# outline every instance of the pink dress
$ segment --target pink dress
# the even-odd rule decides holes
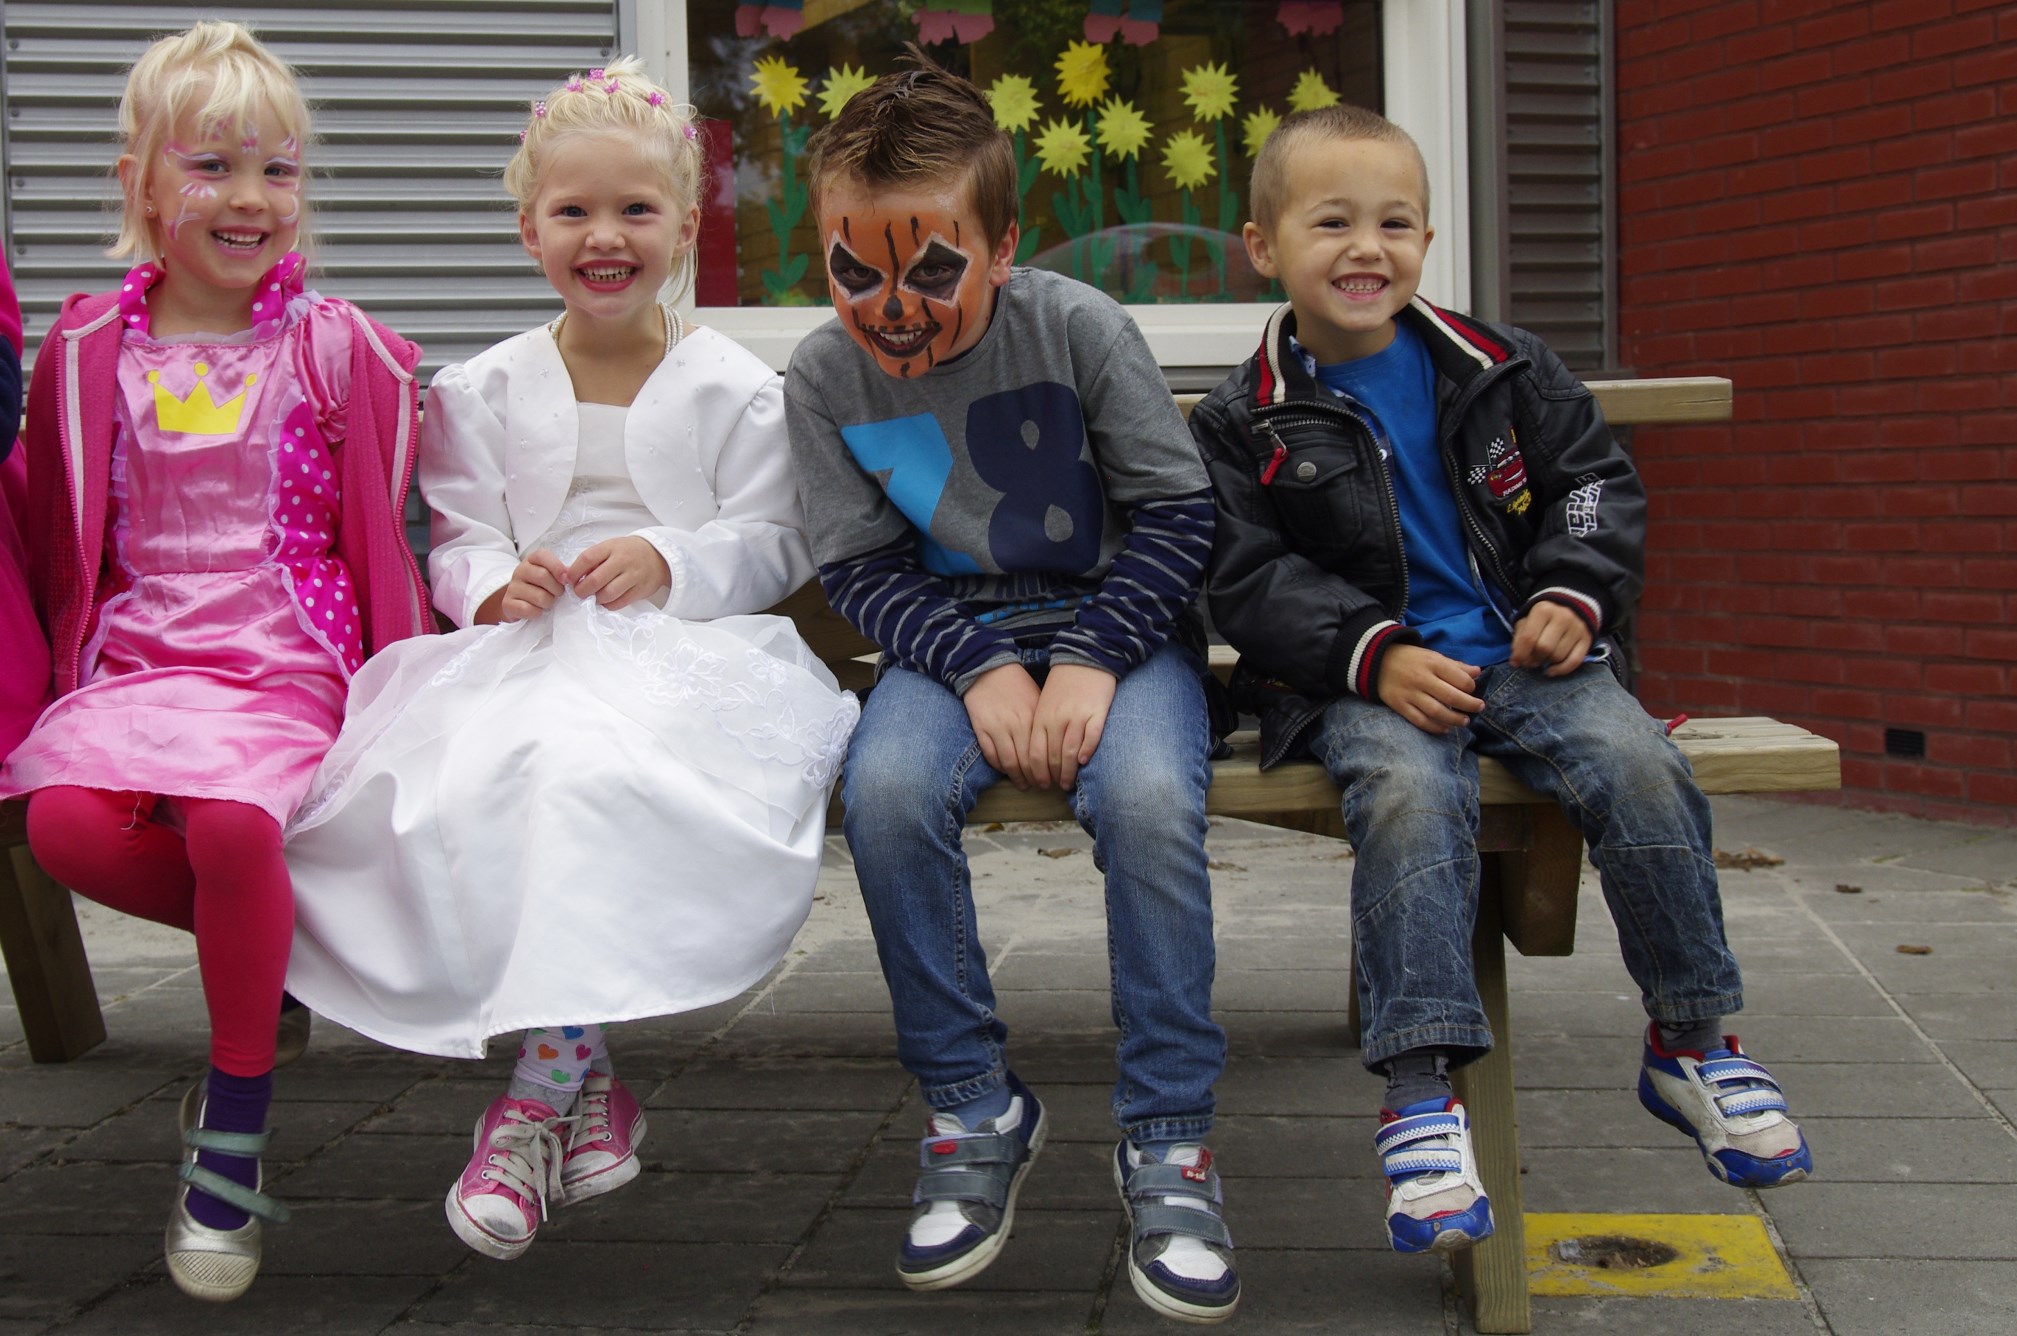
[[[146,264],[129,274],[121,309],[126,325],[119,356],[106,575],[77,690],[50,705],[0,775],[0,797],[58,785],[234,800],[259,807],[284,826],[298,805],[341,725],[349,676],[362,662],[361,626],[349,573],[333,553],[339,475],[325,442],[343,437],[352,324],[346,312],[299,288],[299,260],[291,256],[269,276],[273,314],[243,335],[152,338],[146,332],[145,292],[159,274]]]

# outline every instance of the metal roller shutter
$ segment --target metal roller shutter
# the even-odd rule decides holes
[[[1510,284],[1507,319],[1542,335],[1571,368],[1586,374],[1617,366],[1613,229],[1613,185],[1609,172],[1611,140],[1608,5],[1599,0],[1504,0],[1502,29]]]
[[[313,286],[353,301],[426,348],[426,374],[552,315],[557,301],[518,244],[512,210],[499,182],[529,100],[566,73],[600,64],[615,47],[620,16],[613,0],[366,0],[362,3],[233,4],[227,15],[245,23],[297,68],[316,116],[316,143],[309,155],[317,244]],[[113,229],[116,108],[125,69],[153,38],[220,11],[164,4],[9,2],[4,5],[6,244],[34,347],[66,294],[110,287],[122,268],[100,254]]]

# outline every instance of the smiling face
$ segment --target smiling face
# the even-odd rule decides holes
[[[149,165],[127,154],[118,164],[121,178],[147,211],[168,284],[173,289],[196,285],[218,291],[244,291],[247,298],[264,273],[295,247],[300,220],[302,177],[299,146],[269,110],[243,125],[199,130],[178,124]]]
[[[848,332],[889,375],[901,378],[920,374],[969,350],[980,340],[992,315],[995,292],[1007,280],[1019,232],[1012,223],[1000,242],[990,247],[964,189],[870,188],[855,180],[833,179],[821,192],[819,216],[833,304]]]
[[[596,132],[568,136],[549,151],[527,209],[520,214],[521,239],[572,315],[586,321],[657,321],[657,299],[676,258],[693,246],[699,223],[699,206],[679,200],[649,147],[623,134]]]
[[[1426,250],[1434,234],[1427,222],[1422,166],[1410,144],[1326,137],[1300,144],[1284,175],[1281,206],[1269,228],[1250,222],[1244,228],[1249,257],[1258,273],[1281,281],[1296,312],[1296,336],[1320,363],[1331,364],[1369,356],[1383,350],[1393,339],[1395,314],[1408,305],[1419,287]]]

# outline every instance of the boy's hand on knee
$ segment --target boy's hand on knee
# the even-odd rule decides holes
[[[508,585],[484,601],[473,618],[471,624],[482,625],[529,620],[548,610],[563,591],[568,578],[566,568],[552,551],[542,548],[527,554],[515,567]]]
[[[1589,652],[1594,639],[1587,622],[1561,603],[1542,601],[1534,604],[1515,624],[1510,661],[1516,667],[1545,670],[1547,676],[1564,676],[1579,667]]]
[[[1475,694],[1480,669],[1455,660],[1420,645],[1397,645],[1388,650],[1381,661],[1377,692],[1380,701],[1425,732],[1440,736],[1467,725],[1470,717],[1483,709],[1483,702]]]
[[[1092,758],[1103,733],[1104,724],[1117,688],[1117,679],[1107,671],[1086,665],[1064,664],[1053,666],[1042,689],[1032,723],[1027,767],[1029,776],[1038,787],[1048,788],[1054,776],[1060,788],[1072,789],[1078,769]]]
[[[987,764],[1012,781],[1019,790],[1029,788],[1027,751],[1040,693],[1034,679],[1020,663],[1008,663],[983,673],[968,689],[962,699]]]

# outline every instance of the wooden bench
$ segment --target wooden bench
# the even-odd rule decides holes
[[[1491,1241],[1455,1256],[1455,1268],[1479,1332],[1530,1331],[1504,948],[1506,940],[1527,956],[1572,953],[1582,850],[1580,836],[1555,806],[1521,787],[1493,762],[1481,762],[1481,901],[1474,946],[1479,991],[1498,1043],[1491,1055],[1457,1074],[1458,1090],[1477,1120],[1476,1151],[1499,1226]],[[22,842],[20,803],[0,807],[0,940],[32,1057],[39,1062],[67,1061],[102,1041],[105,1031],[69,896],[39,871]],[[1704,791],[1717,795],[1839,788],[1839,757],[1834,742],[1769,718],[1690,721],[1674,733]],[[1235,737],[1233,756],[1215,763],[1208,813],[1342,839],[1339,793],[1316,763],[1292,761],[1263,776],[1256,767],[1257,740],[1250,734]],[[1720,377],[1591,383],[1608,418],[1617,426],[1727,419],[1731,385]],[[874,647],[828,608],[816,584],[779,605],[846,685],[864,691],[872,681]],[[1063,794],[998,785],[983,797],[970,818],[977,822],[1070,819]]]

